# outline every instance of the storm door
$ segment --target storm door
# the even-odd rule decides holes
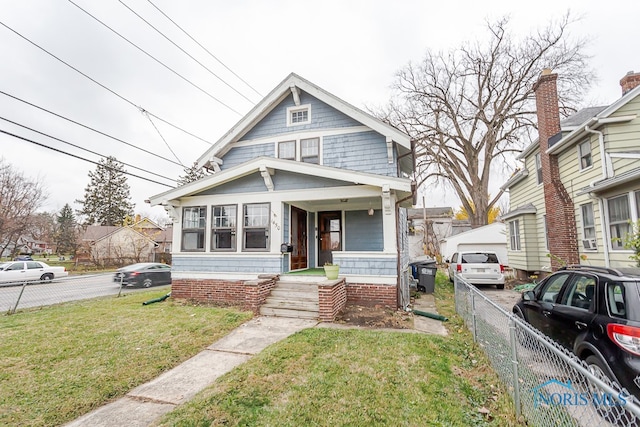
[[[304,269],[308,268],[307,241],[307,212],[292,206],[291,209],[291,235],[292,239],[291,270]]]
[[[340,211],[333,211],[329,212],[318,212],[318,237],[319,241],[318,245],[319,249],[318,260],[318,266],[321,267],[326,263],[332,263],[332,251],[342,251],[342,246],[341,237],[342,233],[341,224],[341,217],[342,215]]]

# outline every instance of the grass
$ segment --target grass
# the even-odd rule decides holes
[[[0,367],[0,425],[50,426],[63,424],[125,394],[133,388],[150,380],[196,354],[253,315],[233,310],[181,304],[170,299],[160,303],[143,306],[142,302],[165,295],[169,289],[165,287],[146,292],[128,294],[119,298],[107,298],[71,303],[0,317]]]
[[[326,426],[369,426],[373,425],[416,426],[502,426],[517,425],[511,401],[481,350],[473,344],[472,337],[454,311],[453,289],[444,275],[438,275],[436,297],[439,312],[452,320],[446,323],[450,332],[447,337],[379,331],[312,328],[302,331],[268,348],[238,368],[224,376],[194,399],[164,417],[160,424],[166,426],[298,426],[303,425]]]

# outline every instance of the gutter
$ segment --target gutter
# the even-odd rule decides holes
[[[585,128],[591,128],[606,124],[624,123],[633,120],[637,118],[637,114],[617,117],[596,118],[596,117],[592,118],[585,123],[585,127],[577,130],[571,133],[546,150],[546,154],[554,154],[566,148],[567,145],[585,134],[581,131],[588,132]]]

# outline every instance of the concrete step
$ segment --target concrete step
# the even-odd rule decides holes
[[[295,300],[318,301],[318,294],[317,290],[312,291],[306,290],[295,290],[275,288],[271,291],[270,296],[275,298],[282,299]]]
[[[292,281],[288,282],[278,281],[275,289],[280,289],[303,290],[312,290],[317,291],[318,287],[317,282],[297,282]]]
[[[319,303],[317,299],[314,301],[297,300],[285,299],[281,299],[270,297],[268,297],[263,306],[275,308],[288,308],[298,310],[314,311],[319,312]]]
[[[318,312],[288,309],[267,307],[268,306],[263,305],[260,310],[260,314],[266,316],[288,317],[291,318],[314,319],[318,319],[319,315]]]

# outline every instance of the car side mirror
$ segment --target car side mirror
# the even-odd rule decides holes
[[[534,291],[530,290],[523,292],[522,296],[524,301],[531,301],[535,300],[535,295]]]

